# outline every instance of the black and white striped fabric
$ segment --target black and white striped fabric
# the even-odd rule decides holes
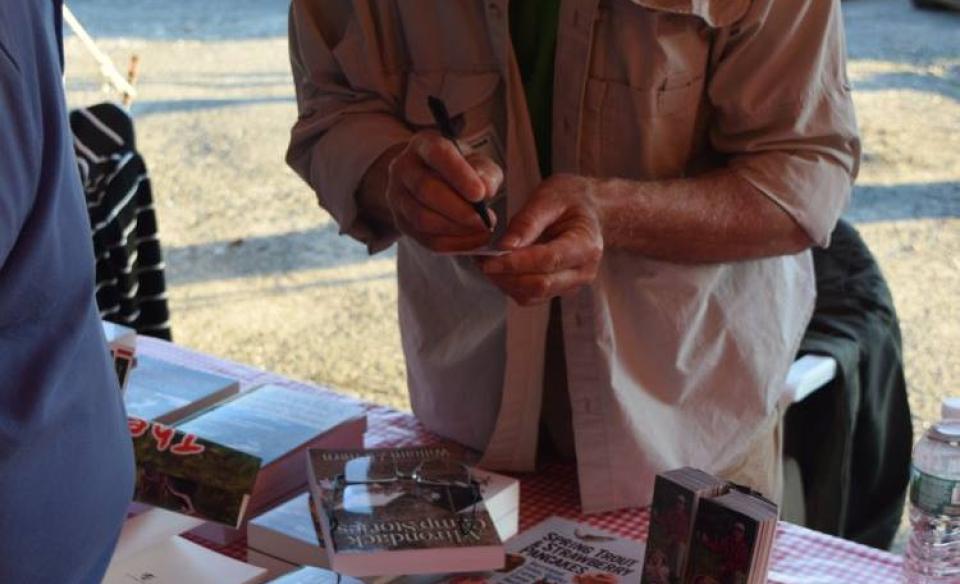
[[[163,261],[149,179],[143,158],[136,152],[132,120],[122,108],[112,104],[104,103],[70,112],[70,122],[90,219],[96,262],[97,302],[103,319],[134,328],[139,333],[165,339],[171,339]]]

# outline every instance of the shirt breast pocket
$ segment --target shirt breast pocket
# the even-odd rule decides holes
[[[500,74],[496,71],[476,72],[412,72],[407,74],[404,101],[404,116],[407,123],[412,129],[417,130],[436,126],[428,105],[428,96],[438,97],[444,102],[451,117],[463,116],[463,126],[460,136],[465,136],[494,123],[497,117],[496,97],[500,83]]]
[[[705,82],[703,77],[687,78],[669,79],[659,87],[637,88],[617,81],[590,79],[587,85],[584,132],[584,160],[589,170],[600,175],[642,180],[682,177],[694,153]]]

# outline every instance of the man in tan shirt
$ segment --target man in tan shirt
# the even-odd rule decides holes
[[[507,0],[327,1],[293,0],[290,45],[299,109],[287,158],[342,228],[375,252],[398,243],[399,315],[413,410],[429,429],[485,451],[485,464],[510,471],[534,468],[541,415],[559,400],[567,405],[585,512],[650,503],[655,472],[688,464],[741,480],[775,497],[779,488],[778,398],[814,303],[814,281],[808,247],[825,243],[848,197],[859,162],[859,143],[846,74],[841,16],[838,0],[563,0],[558,4],[549,147],[552,175],[541,177],[542,151],[538,153],[508,21],[513,12]],[[436,132],[426,101],[429,94],[441,97],[452,114],[462,116],[464,157]],[[543,384],[550,302],[556,297],[563,358],[547,353],[547,363],[562,363],[561,382]],[[470,202],[489,201],[496,244],[509,254],[477,260],[457,254],[488,243],[490,236]]]

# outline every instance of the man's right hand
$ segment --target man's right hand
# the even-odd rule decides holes
[[[434,131],[423,131],[414,135],[410,142],[389,163],[386,193],[386,202],[392,216],[394,227],[401,233],[411,237],[430,250],[440,253],[474,249],[489,243],[490,233],[471,203],[490,199],[496,194],[503,180],[503,170],[490,159],[482,156],[462,157],[453,143]],[[491,222],[495,225],[497,217],[489,210]]]

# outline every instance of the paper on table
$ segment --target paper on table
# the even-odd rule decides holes
[[[204,519],[188,516],[159,508],[153,508],[125,521],[111,561],[113,565],[139,552],[159,544],[173,536],[190,530],[203,523]]]
[[[501,256],[510,253],[509,251],[494,248],[489,246],[478,248],[471,250],[461,251],[445,252],[440,255],[457,256]]]

